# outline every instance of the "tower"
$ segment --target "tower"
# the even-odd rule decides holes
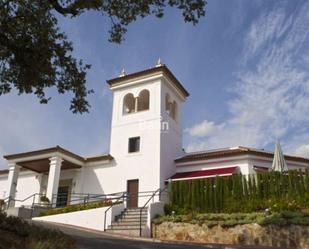
[[[115,163],[119,173],[119,181],[129,183],[130,180],[138,180],[138,191],[152,191],[163,187],[166,180],[176,172],[174,161],[176,158],[182,155],[182,118],[181,114],[182,106],[189,94],[181,84],[166,66],[158,63],[156,67],[128,75],[123,71],[119,77],[107,81],[113,93],[113,104],[111,130],[110,153],[115,159]],[[131,188],[128,184],[127,189]]]

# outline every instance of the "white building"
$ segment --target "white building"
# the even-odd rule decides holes
[[[158,64],[156,67],[128,75],[123,75],[107,81],[113,93],[113,105],[110,146],[110,154],[93,157],[84,157],[77,155],[58,146],[46,149],[4,156],[8,163],[8,170],[0,171],[0,198],[10,197],[19,200],[27,199],[23,202],[15,202],[15,205],[29,205],[34,201],[26,198],[36,193],[45,194],[50,200],[54,200],[57,193],[61,193],[66,203],[70,203],[71,197],[77,193],[88,194],[108,194],[118,192],[127,192],[133,195],[138,192],[153,191],[164,188],[168,179],[177,180],[211,177],[218,175],[230,175],[234,173],[250,174],[260,170],[268,170],[271,166],[273,156],[272,152],[243,147],[238,147],[191,153],[185,153],[182,148],[182,106],[189,95],[183,86],[165,65]],[[292,169],[309,167],[309,159],[293,156],[286,156],[287,166]],[[137,194],[136,197],[129,200],[128,207],[143,206],[147,198],[139,198]]]

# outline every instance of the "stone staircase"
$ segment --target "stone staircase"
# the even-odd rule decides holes
[[[109,225],[107,230],[106,231],[106,232],[118,234],[122,234],[132,236],[139,236],[140,234],[140,212],[141,208],[132,208],[128,209],[125,209],[120,215],[115,217],[115,221],[113,221],[111,225]],[[144,208],[142,212],[142,227],[143,229],[146,225],[147,221],[148,209]]]

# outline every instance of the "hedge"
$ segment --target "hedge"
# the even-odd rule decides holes
[[[235,175],[228,177],[219,177],[193,180],[175,181],[171,183],[170,194],[170,204],[166,209],[172,209],[180,214],[186,212],[186,210],[192,210],[203,213],[208,212],[212,213],[217,212],[254,212],[263,210],[270,208],[275,211],[288,210],[297,210],[309,208],[309,170],[303,171],[291,170],[286,173],[274,172],[257,173],[256,175],[243,176],[241,175]]]

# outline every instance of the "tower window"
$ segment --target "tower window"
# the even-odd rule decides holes
[[[137,111],[141,111],[148,110],[149,108],[149,95],[150,95],[148,90],[142,90],[139,94],[138,98],[137,107]]]
[[[173,102],[169,95],[168,92],[165,97],[165,109],[169,116],[170,116],[175,120],[177,120],[177,114],[178,110],[177,103],[175,100]]]
[[[131,93],[129,93],[124,96],[123,103],[123,114],[127,114],[134,113],[141,111],[149,110],[150,103],[150,94],[148,90],[144,89],[139,93],[138,97],[133,97],[135,96]]]
[[[131,137],[133,138],[129,138],[128,151],[130,153],[139,152],[140,150],[140,137]]]
[[[123,102],[123,114],[127,114],[135,112],[135,99],[133,95],[134,94],[128,93],[130,94],[125,95]]]

